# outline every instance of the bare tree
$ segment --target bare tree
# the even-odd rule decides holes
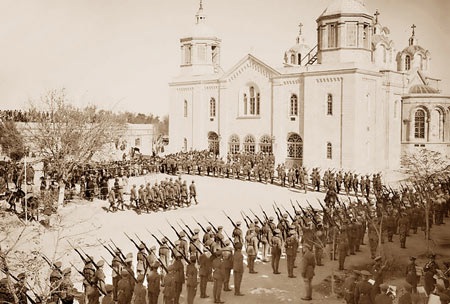
[[[427,251],[429,251],[430,227],[429,219],[430,211],[430,206],[432,198],[431,195],[432,190],[431,186],[439,182],[441,178],[448,176],[450,172],[450,159],[445,155],[439,152],[426,149],[422,149],[414,153],[407,153],[402,156],[401,163],[403,168],[403,172],[407,177],[408,181],[414,189],[415,188],[425,207],[425,219],[426,223],[425,236],[427,240]]]
[[[110,111],[99,111],[96,107],[92,106],[81,109],[75,107],[68,102],[68,98],[64,89],[59,90],[51,90],[41,97],[39,102],[31,102],[33,110],[46,112],[48,114],[38,117],[35,123],[29,123],[27,126],[27,136],[33,149],[37,151],[42,160],[48,163],[56,174],[56,179],[60,185],[60,189],[58,202],[61,204],[64,197],[65,182],[71,178],[72,171],[77,165],[88,163],[96,153],[101,151],[116,138],[126,127],[125,121]],[[38,109],[36,104],[40,104]]]

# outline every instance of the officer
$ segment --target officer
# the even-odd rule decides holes
[[[215,252],[215,257],[213,261],[212,262],[212,266],[214,271],[213,274],[214,285],[213,289],[214,299],[214,303],[225,303],[220,299],[221,295],[221,292],[224,279],[224,267],[222,257],[222,253],[220,249]]]
[[[399,229],[400,245],[401,248],[406,248],[406,239],[408,230],[409,222],[409,221],[406,216],[406,213],[402,213],[402,215],[398,222]]]
[[[371,296],[372,290],[372,286],[368,281],[368,280],[371,275],[371,273],[366,270],[362,270],[361,273],[361,281],[357,283],[355,287],[354,298],[354,303],[357,304],[372,304]]]
[[[143,282],[145,278],[144,274],[139,274],[137,277],[137,284],[135,284],[135,285],[132,297],[131,303],[136,304],[146,304],[147,302],[147,289],[143,284]]]
[[[255,232],[253,230],[246,238],[246,250],[248,258],[248,262],[249,272],[250,274],[254,274],[258,273],[254,270],[254,264],[256,259],[258,242]]]
[[[200,269],[199,267],[200,285],[200,298],[207,298],[209,297],[206,293],[208,279],[210,275],[210,270],[212,266],[210,256],[211,258],[211,254],[207,247],[205,246],[203,253],[199,258],[199,263]]]
[[[411,289],[413,293],[417,293],[417,285],[419,281],[419,276],[417,276],[416,265],[415,263],[416,259],[414,256],[411,256],[410,259],[410,263],[407,265],[405,273],[406,273],[406,282],[410,284],[411,285]]]
[[[361,272],[358,270],[354,270],[351,276],[347,277],[344,281],[343,287],[344,291],[344,298],[347,304],[355,304],[354,300],[355,288],[358,282]]]
[[[224,267],[224,275],[225,273],[223,290],[226,291],[231,291],[229,284],[231,272],[231,269],[233,269],[233,254],[232,249],[230,246],[231,242],[228,240],[225,241],[225,246],[222,250],[222,256]]]
[[[181,260],[181,254],[177,251],[175,251],[175,260],[171,266],[175,267],[174,268],[175,291],[174,304],[178,304],[179,303],[179,299],[181,294],[183,285],[185,281],[185,277],[184,268],[183,264]]]
[[[149,304],[157,304],[160,291],[161,277],[158,273],[158,269],[160,265],[157,261],[152,264],[150,264],[150,271],[147,275],[148,298],[148,300]]]

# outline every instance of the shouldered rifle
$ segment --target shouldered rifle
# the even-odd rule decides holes
[[[99,240],[97,240],[111,255],[113,258],[116,256],[111,249],[110,249]]]
[[[180,219],[184,226],[188,229],[192,236],[195,235],[195,234],[187,224],[181,219]]]
[[[269,218],[264,210],[260,204],[259,206],[263,214],[266,221],[269,222]]]
[[[296,221],[295,220],[292,216],[286,209],[284,206],[282,206],[284,210],[289,216],[292,222]]]
[[[260,218],[250,209],[251,212],[255,217],[261,224],[263,227],[264,225],[264,224]]]
[[[9,275],[12,278],[17,282],[19,282],[19,279],[8,271],[6,271],[3,269],[1,269],[3,273],[7,276]],[[28,283],[27,281],[26,283],[28,286],[29,290],[31,290],[37,299],[42,303],[42,302],[41,298],[37,295]],[[36,302],[26,293],[26,289],[24,293],[27,298],[32,304],[36,304]]]
[[[169,225],[174,231],[175,232],[177,237],[179,238],[177,239],[181,239],[181,237],[179,233],[173,225],[166,219],[166,221]]]
[[[133,243],[138,250],[139,251],[140,249],[138,244],[130,237],[128,235],[125,231],[124,233],[129,240]]]
[[[183,229],[179,223],[177,223],[182,231],[185,232],[185,233],[188,238],[190,242],[190,244],[192,244],[197,250],[198,251],[201,253],[203,252],[196,246],[195,242],[189,234]]]
[[[225,212],[225,211],[222,210],[222,211],[224,214],[230,221],[234,227],[235,228],[237,228],[237,226],[234,222]]]
[[[125,260],[126,260],[126,258],[121,249],[116,245],[112,239],[110,239],[110,241],[118,252],[119,252],[120,256]]]
[[[149,255],[153,254],[160,263],[161,264],[161,268],[162,266],[166,272],[167,274],[168,272],[166,267],[165,267],[160,259],[153,250],[150,250],[145,243],[141,240],[137,234],[135,234],[139,241],[143,244]]]
[[[147,230],[157,242],[159,246],[160,246],[164,245],[162,243],[154,234]]]
[[[204,233],[208,233],[206,229],[193,217],[192,217],[194,220],[200,227],[203,231]]]
[[[97,270],[99,268],[91,257],[85,252],[84,251],[81,247],[80,248],[83,253],[93,265]],[[85,260],[84,260],[85,262],[87,261]]]
[[[172,247],[168,246],[172,253],[175,258],[176,255],[174,251],[175,250],[182,256],[187,263],[190,263],[189,259],[185,256],[183,252],[177,249],[175,244],[159,230],[158,230],[167,240]]]
[[[82,275],[83,278],[92,286],[96,287],[96,288],[102,295],[106,296],[107,294],[96,284],[95,284],[89,280],[88,280],[84,274],[84,273],[79,270],[70,262],[71,266],[81,275]]]
[[[42,257],[51,268],[57,269],[60,274],[62,274],[62,272],[60,268],[56,267],[56,265],[50,261],[50,260],[45,254],[41,253],[41,255]]]
[[[140,241],[143,246],[144,244],[144,247],[148,253],[149,254],[151,254],[153,251],[149,249],[145,243],[141,240],[139,236],[135,233],[135,235],[139,241]]]
[[[309,202],[310,201],[306,200],[314,216],[315,216],[317,212],[312,206]]]
[[[111,264],[109,264],[105,258],[104,259],[102,255],[101,257],[108,266],[119,276],[120,276],[120,272],[119,274],[118,271],[114,268],[113,267]]]
[[[295,214],[297,214],[297,211],[291,199],[290,202]]]
[[[67,241],[69,244],[80,257],[84,263],[85,261],[86,263],[87,258],[82,255],[78,250],[79,249],[76,249],[67,239]]]
[[[246,218],[245,217],[242,211],[241,210],[241,215],[247,227],[247,229],[249,229],[249,225]]]
[[[247,215],[246,216],[245,212],[242,211],[243,215],[248,219],[249,223],[252,223],[253,222],[251,218]]]
[[[215,233],[219,232],[218,231],[216,227],[209,221],[208,220],[206,217],[204,217],[205,221],[210,225]]]
[[[230,237],[226,231],[225,232],[225,233],[231,243],[232,243],[233,247],[235,247],[235,243],[234,242]]]

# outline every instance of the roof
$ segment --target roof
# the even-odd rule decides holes
[[[320,18],[326,16],[342,14],[365,14],[371,16],[371,15],[367,10],[362,1],[358,0],[333,0],[329,5],[323,12],[319,17]]]
[[[421,53],[426,54],[429,52],[422,47],[418,45],[411,45],[403,49],[402,53],[406,52],[407,53],[413,56],[418,52],[423,52]]]
[[[418,85],[413,85],[409,90],[409,94],[439,94],[439,92],[438,90],[427,85],[420,84]]]

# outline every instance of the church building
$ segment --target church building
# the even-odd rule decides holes
[[[337,168],[370,172],[399,169],[401,154],[423,148],[450,154],[450,96],[444,96],[439,89],[439,79],[433,78],[430,73],[431,53],[418,44],[414,24],[407,46],[400,52],[396,51],[389,29],[380,23],[378,12],[369,13],[362,0],[333,0],[317,19],[317,43],[314,47],[305,44],[301,26],[294,45],[280,55],[280,67],[273,67],[248,53],[230,69],[225,71],[221,68],[220,61],[222,41],[207,24],[207,18],[201,2],[191,34],[180,39],[181,62],[179,75],[170,82],[169,127],[169,152],[207,149],[221,156],[242,151],[257,153],[261,151],[274,153],[275,163],[298,164],[308,167]]]

